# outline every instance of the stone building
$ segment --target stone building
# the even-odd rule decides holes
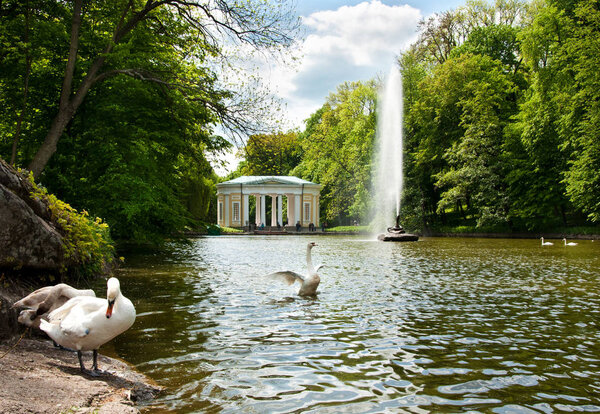
[[[311,222],[317,227],[319,226],[319,204],[321,185],[292,176],[243,176],[232,180],[217,184],[217,221],[220,226],[244,228],[254,224],[257,228],[263,224],[267,227],[276,227],[283,224],[284,218],[283,214],[284,198],[287,205],[287,225],[293,227],[299,221],[302,227],[308,227]],[[256,209],[254,217],[250,218],[250,197],[254,197]],[[267,197],[270,198],[270,203],[271,218],[270,223],[266,223]]]

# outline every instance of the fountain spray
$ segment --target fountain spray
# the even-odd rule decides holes
[[[418,240],[417,236],[406,234],[399,223],[401,207],[401,199],[403,187],[403,94],[401,73],[395,65],[390,71],[379,94],[378,105],[378,118],[376,140],[376,146],[377,150],[375,164],[377,169],[375,187],[375,213],[374,224],[378,231],[385,229],[385,224],[395,218],[396,226],[388,229],[386,235],[380,235],[378,239],[388,241],[384,236],[397,234],[403,236],[394,238],[395,241]]]

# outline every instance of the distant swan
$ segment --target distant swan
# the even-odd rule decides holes
[[[313,242],[309,242],[306,251],[307,273],[306,277],[295,272],[287,270],[273,273],[267,277],[278,278],[285,281],[290,285],[297,281],[301,282],[301,286],[298,295],[303,296],[315,296],[317,288],[320,282],[320,278],[317,272],[323,265],[320,265],[315,269],[312,264],[311,253],[312,248],[317,244]]]
[[[551,242],[546,242],[544,241],[544,237],[541,237],[541,245],[544,246],[549,246],[554,244]]]
[[[103,299],[94,297],[80,296],[71,299],[62,306],[49,314],[48,321],[41,320],[40,328],[48,334],[55,342],[64,347],[76,350],[82,372],[96,377],[102,372],[98,370],[97,361],[97,352],[99,347],[131,327],[136,319],[136,312],[132,302],[121,293],[119,280],[113,277],[107,281],[107,298]],[[85,369],[82,359],[82,351],[89,351],[93,350],[93,364],[91,372]]]
[[[21,311],[18,318],[18,322],[27,326],[39,327],[41,318],[47,316],[47,314],[65,304],[68,300],[77,296],[84,296],[95,297],[94,291],[89,289],[85,290],[76,289],[66,284],[62,283],[52,286],[45,286],[35,291],[18,301],[14,303],[13,308],[28,308]]]
[[[564,244],[566,246],[575,246],[579,244],[575,242],[567,242],[566,238],[563,238]]]

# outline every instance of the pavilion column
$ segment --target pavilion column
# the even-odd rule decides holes
[[[223,222],[225,227],[229,227],[230,225],[230,219],[229,221],[230,213],[230,197],[227,193],[224,196],[224,213]]]
[[[245,194],[241,197],[243,197],[243,214],[241,218],[241,225],[242,227],[248,224],[249,225],[250,224],[249,211],[249,194]]]
[[[257,227],[259,226],[260,222],[260,196],[257,194],[253,194],[255,198],[255,223]]]
[[[277,195],[271,195],[271,226],[275,227],[276,226],[277,214]]]
[[[283,225],[283,199],[282,195],[277,195],[277,223],[280,223],[278,224]]]
[[[261,195],[260,198],[260,224],[266,224],[266,197],[265,195]]]
[[[294,202],[293,204],[294,196],[291,194],[286,194],[287,200],[287,209],[288,225],[295,225],[296,221],[295,213],[294,208]]]
[[[299,195],[295,195],[294,198],[294,210],[296,214],[296,218],[295,216],[296,222],[293,224],[295,225],[298,221],[302,222],[299,224],[303,225],[302,220],[302,213],[301,196]]]

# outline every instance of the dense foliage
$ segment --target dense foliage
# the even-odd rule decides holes
[[[0,2],[0,157],[27,168],[52,192],[75,208],[105,219],[115,239],[154,240],[214,218],[215,175],[207,160],[230,145],[214,131],[221,124],[247,136],[245,159],[231,176],[292,174],[322,184],[321,217],[332,225],[369,222],[372,201],[372,172],[379,80],[343,83],[307,121],[304,131],[273,134],[258,133],[255,122],[265,100],[253,95],[239,95],[217,75],[216,63],[230,62],[223,52],[235,45],[268,49],[290,46],[295,22],[278,1],[164,0],[104,1],[11,0]],[[598,223],[600,219],[600,65],[600,7],[596,0],[498,0],[493,4],[471,0],[461,8],[432,16],[420,23],[418,40],[397,59],[404,81],[404,138],[405,188],[401,221],[412,229],[439,228],[446,225],[506,231],[533,230]]]
[[[456,40],[443,60],[422,46],[431,39],[424,35],[400,60],[402,72],[408,76],[417,72],[421,78],[406,85],[413,100],[406,103],[406,150],[410,161],[406,167],[407,185],[405,216],[420,228],[452,222],[472,223],[483,229],[536,230],[599,221],[598,208],[600,200],[599,148],[597,116],[598,74],[591,68],[598,64],[598,56],[588,51],[592,45],[599,45],[598,3],[594,1],[564,2],[549,0],[526,4],[499,1],[492,7],[473,2],[453,13],[455,23],[450,30],[462,36],[449,36]],[[433,32],[448,33],[441,19],[428,25]]]
[[[597,69],[600,64],[600,11],[598,1],[536,0],[530,3],[498,0],[494,5],[472,0],[459,9],[434,16],[421,22],[418,40],[397,59],[404,83],[404,152],[405,187],[401,221],[410,228],[423,230],[447,227],[485,231],[535,231],[598,223],[600,218],[600,73]],[[371,168],[375,130],[377,81],[342,84],[307,121],[306,128],[300,135],[304,156],[292,173],[323,184],[321,216],[333,223],[367,222],[372,193]]]
[[[209,156],[214,157],[231,144],[215,134],[215,127],[230,128],[241,134],[255,131],[256,122],[264,107],[258,104],[258,97],[222,81],[216,71],[219,64],[229,64],[227,53],[243,46],[245,51],[280,49],[290,44],[296,23],[280,2],[207,0],[197,1],[162,0],[106,1],[9,0],[0,2],[0,156],[15,165],[26,167],[52,192],[78,209],[84,209],[108,222],[114,238],[138,241],[156,241],[203,221],[213,220],[216,176],[207,160]]]
[[[288,175],[293,168],[302,160],[302,147],[297,133],[293,132],[288,133],[266,134],[253,135],[249,137],[245,146],[243,154],[245,160],[242,164],[239,169],[242,175]]]
[[[29,179],[32,185],[33,191],[32,195],[47,205],[51,215],[52,222],[63,238],[63,244],[65,259],[65,266],[61,271],[65,277],[90,277],[108,272],[114,266],[115,252],[112,240],[109,233],[108,225],[99,218],[91,218],[86,210],[79,212],[66,203],[58,199],[44,188],[36,184],[31,173]]]
[[[321,219],[333,223],[338,223],[340,219],[348,219],[359,220],[367,215],[369,206],[368,202],[371,172],[371,158],[376,122],[376,81],[344,83],[340,85],[335,93],[330,94],[325,105],[308,119],[306,129],[301,135],[304,156],[300,164],[293,170],[293,174],[323,185],[321,193]]]

